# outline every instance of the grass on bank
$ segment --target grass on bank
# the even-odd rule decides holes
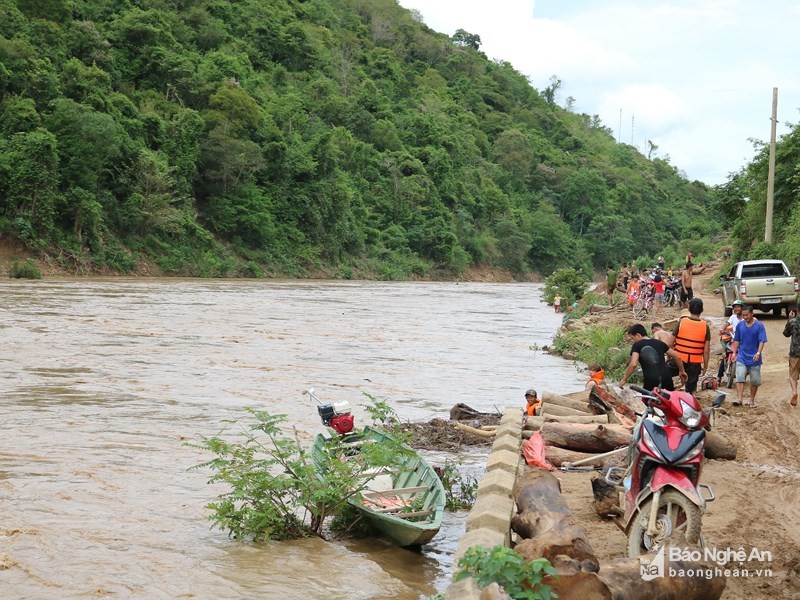
[[[553,353],[573,357],[575,361],[587,364],[597,363],[603,368],[607,379],[620,380],[624,374],[630,358],[630,348],[625,342],[625,328],[619,324],[610,326],[591,326],[579,331],[559,333],[553,341]]]

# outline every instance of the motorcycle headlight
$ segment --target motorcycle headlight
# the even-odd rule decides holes
[[[682,413],[678,420],[687,427],[693,429],[697,428],[701,422],[702,412],[691,407],[683,400],[680,401]]]
[[[642,435],[642,439],[645,445],[657,458],[663,462],[665,462],[663,457],[647,429],[643,428],[641,431]]]

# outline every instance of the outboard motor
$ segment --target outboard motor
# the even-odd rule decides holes
[[[354,429],[354,420],[349,402],[345,401],[331,404],[322,404],[318,405],[318,412],[323,424],[333,429],[337,433],[342,436],[349,434]]]

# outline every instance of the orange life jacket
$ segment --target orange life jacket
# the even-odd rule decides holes
[[[601,370],[592,374],[587,384],[593,381],[599,385],[604,383],[604,372],[605,371]]]
[[[720,341],[726,343],[731,341],[733,337],[733,328],[729,323],[720,335]]]
[[[537,401],[532,404],[528,403],[526,406],[527,414],[530,416],[535,416],[535,411],[540,405],[541,407],[541,400],[537,399]]]
[[[679,323],[674,348],[678,353],[684,363],[702,363],[705,345],[708,330],[708,326],[705,321],[688,318],[682,318]]]

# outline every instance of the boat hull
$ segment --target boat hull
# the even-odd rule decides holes
[[[378,534],[399,546],[418,546],[428,543],[439,532],[444,511],[445,493],[439,477],[427,461],[407,446],[403,446],[409,452],[399,468],[393,468],[391,474],[391,485],[389,489],[365,490],[362,495],[353,496],[347,501],[359,510],[363,517]],[[391,498],[395,496],[408,504],[412,499],[418,510],[412,515],[419,515],[412,518],[402,511],[390,512],[367,499],[372,498]],[[379,443],[393,438],[390,434],[367,427],[357,436],[372,443]],[[329,439],[322,435],[318,435],[312,450],[317,468],[324,464],[324,460],[319,460]]]

